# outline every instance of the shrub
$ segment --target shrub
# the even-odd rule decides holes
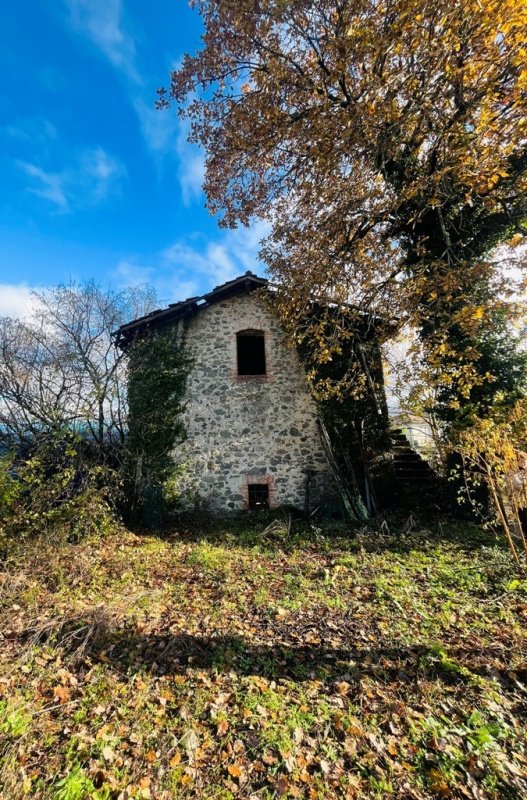
[[[47,435],[26,455],[10,455],[0,461],[0,535],[2,539],[45,535],[77,541],[87,534],[107,532],[114,524],[113,505],[119,493],[119,484],[115,471],[99,464],[92,464],[86,451],[86,442],[69,431],[53,435]]]

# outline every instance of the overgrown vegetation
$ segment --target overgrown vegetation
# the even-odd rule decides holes
[[[116,469],[99,462],[92,443],[84,437],[67,428],[61,431],[41,431],[31,448],[14,453],[6,453],[0,460],[0,552],[12,540],[26,540],[33,537],[48,538],[51,546],[63,540],[76,541],[85,535],[112,529],[115,521],[115,509],[122,499],[121,479]]]
[[[117,292],[88,283],[59,286],[35,296],[35,311],[30,320],[0,319],[0,534],[14,536],[60,531],[73,539],[93,527],[97,530],[116,508],[137,518],[148,504],[151,510],[161,507],[161,488],[173,469],[171,450],[185,436],[181,422],[182,404],[190,362],[184,347],[184,333],[175,329],[165,330],[135,341],[127,352],[117,347],[113,336],[119,326],[151,309],[155,299],[146,287]]]
[[[461,459],[458,480],[463,477],[464,485],[461,491],[461,500],[472,505],[482,516],[486,510],[479,501],[481,487],[486,487],[492,511],[491,518],[502,529],[515,562],[520,565],[520,557],[527,558],[527,454],[523,449],[527,440],[527,402],[519,401],[510,408],[505,407],[500,414],[498,409],[490,416],[475,421],[472,425],[461,432],[457,441],[457,451]]]
[[[2,566],[0,598],[0,787],[8,799],[81,800],[220,798],[462,798],[521,800],[527,793],[527,746],[524,723],[527,675],[525,668],[527,582],[516,573],[503,546],[478,527],[441,522],[425,527],[411,519],[404,525],[390,522],[351,535],[344,526],[325,529],[262,519],[213,524],[195,519],[162,537],[118,531],[54,547],[44,535],[30,543],[11,543]]]
[[[147,336],[135,340],[129,349],[129,373],[128,388],[129,424],[127,440],[128,482],[127,495],[133,518],[141,514],[152,515],[154,508],[159,509],[163,502],[163,487],[175,470],[173,452],[176,445],[184,439],[185,432],[181,416],[184,409],[184,397],[188,375],[192,362],[187,352],[184,328],[173,327],[149,332]]]
[[[393,501],[393,478],[388,454],[391,448],[388,418],[380,351],[374,327],[370,328],[370,320],[352,307],[338,312],[343,330],[340,335],[340,342],[335,344],[331,356],[321,364],[318,343],[301,342],[298,349],[317,402],[322,442],[345,509],[350,519],[362,522],[390,507]],[[335,309],[322,308],[312,311],[318,316],[327,320],[326,324],[332,327]],[[347,317],[347,328],[344,322]]]
[[[112,526],[114,509],[123,507],[124,467],[126,463],[128,415],[126,391],[127,377],[126,355],[115,347],[113,333],[120,324],[151,309],[154,299],[151,291],[144,287],[120,291],[104,290],[93,282],[60,285],[34,296],[35,312],[26,320],[0,319],[0,539],[48,535],[51,541],[66,538],[74,540],[87,533]]]

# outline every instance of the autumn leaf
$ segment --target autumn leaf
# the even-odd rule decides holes
[[[66,703],[70,698],[70,691],[68,687],[64,686],[56,686],[53,691],[54,697],[58,700],[60,704]]]
[[[105,746],[102,750],[102,755],[105,760],[105,761],[112,762],[115,758],[115,754],[114,750],[110,747],[109,746]]]
[[[442,772],[436,768],[432,768],[429,772],[429,780],[432,791],[442,797],[450,797],[450,789]]]

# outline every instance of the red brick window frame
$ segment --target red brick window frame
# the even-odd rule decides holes
[[[274,482],[274,476],[268,473],[264,474],[259,472],[256,474],[247,474],[244,476],[240,491],[243,497],[242,505],[242,509],[249,510],[249,485],[261,485],[266,484],[268,487],[268,494],[269,508],[272,509],[276,507],[276,501],[275,497],[277,488]]]

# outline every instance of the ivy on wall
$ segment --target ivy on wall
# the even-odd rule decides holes
[[[173,449],[186,438],[182,419],[185,403],[184,397],[192,361],[187,351],[184,326],[150,331],[147,335],[135,340],[129,350],[129,380],[128,387],[129,421],[127,442],[128,458],[127,480],[130,515],[135,518],[149,516],[161,516],[162,487],[174,470]]]

